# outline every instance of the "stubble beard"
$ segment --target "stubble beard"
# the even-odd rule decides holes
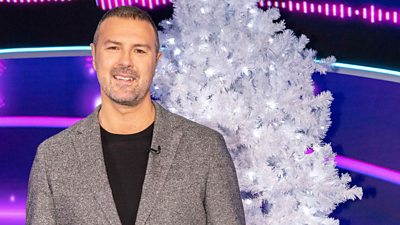
[[[139,90],[138,91],[139,87],[136,88],[131,91],[130,96],[122,97],[115,93],[116,91],[111,90],[112,88],[111,86],[110,88],[103,90],[106,96],[112,101],[118,104],[126,106],[137,106],[145,97],[147,93],[148,92]]]
[[[113,68],[110,73],[111,79],[109,84],[102,89],[105,95],[112,101],[118,104],[126,106],[137,106],[145,97],[149,93],[150,84],[146,84],[140,85],[139,81],[140,77],[138,74],[128,67],[124,66],[125,67],[121,67]],[[125,76],[129,76],[134,78],[135,82],[134,86],[128,85],[122,85],[114,83],[113,76],[121,74],[122,72]]]

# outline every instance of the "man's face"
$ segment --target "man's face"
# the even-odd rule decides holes
[[[98,33],[98,38],[96,44],[91,44],[93,60],[93,64],[96,71],[101,90],[102,99],[104,105],[109,100],[122,105],[135,106],[142,102],[145,99],[150,100],[150,87],[158,60],[160,55],[156,49],[156,37],[153,28],[149,22],[127,18],[112,17],[106,19],[100,26]]]

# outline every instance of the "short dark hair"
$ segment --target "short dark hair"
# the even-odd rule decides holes
[[[98,24],[93,38],[93,42],[95,45],[98,39],[98,32],[101,25],[107,18],[114,17],[131,19],[136,20],[146,21],[150,23],[155,33],[156,39],[156,50],[158,53],[160,45],[159,40],[157,29],[157,27],[149,14],[145,11],[136,7],[128,6],[122,6],[120,7],[114,8],[108,11],[103,15]]]

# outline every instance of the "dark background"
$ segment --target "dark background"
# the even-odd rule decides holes
[[[385,23],[372,24],[367,21],[355,18],[349,19],[342,19],[310,14],[306,15],[298,12],[291,12],[281,9],[282,17],[286,22],[288,28],[294,30],[297,35],[304,34],[312,40],[308,46],[318,51],[318,58],[333,55],[341,62],[366,65],[394,69],[399,69],[400,51],[400,22],[396,25]],[[91,41],[98,21],[104,11],[97,7],[94,0],[77,0],[69,3],[64,3],[20,5],[0,3],[0,48],[47,46],[65,46],[88,45]],[[313,1],[314,3],[325,2],[338,2],[361,7],[372,4],[383,8],[400,9],[400,2],[384,0],[366,1],[357,0],[353,1],[328,1]],[[146,9],[152,16],[157,23],[172,16],[173,9],[172,4],[151,10]]]

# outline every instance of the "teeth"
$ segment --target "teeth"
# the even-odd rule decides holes
[[[113,76],[117,79],[120,80],[128,81],[132,81],[134,79],[130,77],[124,77],[116,75],[117,76]]]

